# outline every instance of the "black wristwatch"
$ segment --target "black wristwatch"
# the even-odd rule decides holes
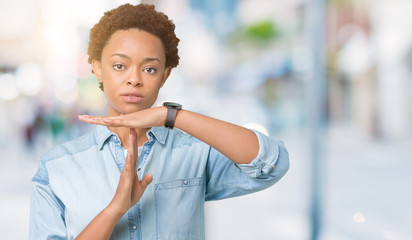
[[[165,123],[165,127],[171,129],[173,129],[177,113],[177,111],[182,109],[182,105],[178,103],[170,102],[164,102],[163,105],[164,106],[168,109]]]

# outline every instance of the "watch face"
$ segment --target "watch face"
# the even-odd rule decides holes
[[[172,102],[165,102],[164,101],[163,106],[171,108],[180,109],[182,108],[182,105],[178,103]]]

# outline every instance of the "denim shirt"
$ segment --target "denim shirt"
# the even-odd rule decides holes
[[[140,179],[147,173],[153,174],[153,181],[147,188],[142,197],[120,220],[115,227],[110,239],[144,239],[148,240],[159,239],[205,239],[204,201],[216,200],[238,196],[262,190],[276,183],[287,171],[289,167],[288,153],[282,141],[276,141],[256,131],[259,143],[259,151],[257,157],[249,164],[236,164],[219,152],[205,143],[177,129],[170,130],[163,127],[155,127],[147,132],[148,141],[144,144],[138,160],[137,172]],[[117,135],[104,126],[98,126],[92,132],[56,147],[42,156],[38,170],[32,180],[32,189],[30,219],[30,239],[74,239],[110,202],[114,196],[125,161],[124,149]]]

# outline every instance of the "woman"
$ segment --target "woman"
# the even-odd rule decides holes
[[[98,124],[93,132],[56,147],[42,156],[38,170],[33,179],[31,211],[30,239],[204,239],[204,202],[242,195],[258,191],[273,185],[285,174],[289,167],[288,154],[282,142],[273,140],[258,132],[186,110],[176,103],[166,103],[162,106],[153,107],[159,91],[179,61],[177,45],[179,41],[174,32],[174,25],[167,16],[154,10],[154,6],[141,4],[135,6],[127,4],[107,12],[91,30],[89,46],[89,61],[108,102],[106,117],[79,116],[80,120],[93,124]]]

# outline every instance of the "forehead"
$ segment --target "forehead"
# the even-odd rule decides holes
[[[113,33],[105,47],[103,49],[102,58],[109,57],[116,53],[119,53],[127,55],[132,58],[137,58],[156,57],[164,61],[165,61],[165,53],[163,45],[160,39],[156,36],[145,31],[137,29],[129,29],[127,30],[119,30]]]

